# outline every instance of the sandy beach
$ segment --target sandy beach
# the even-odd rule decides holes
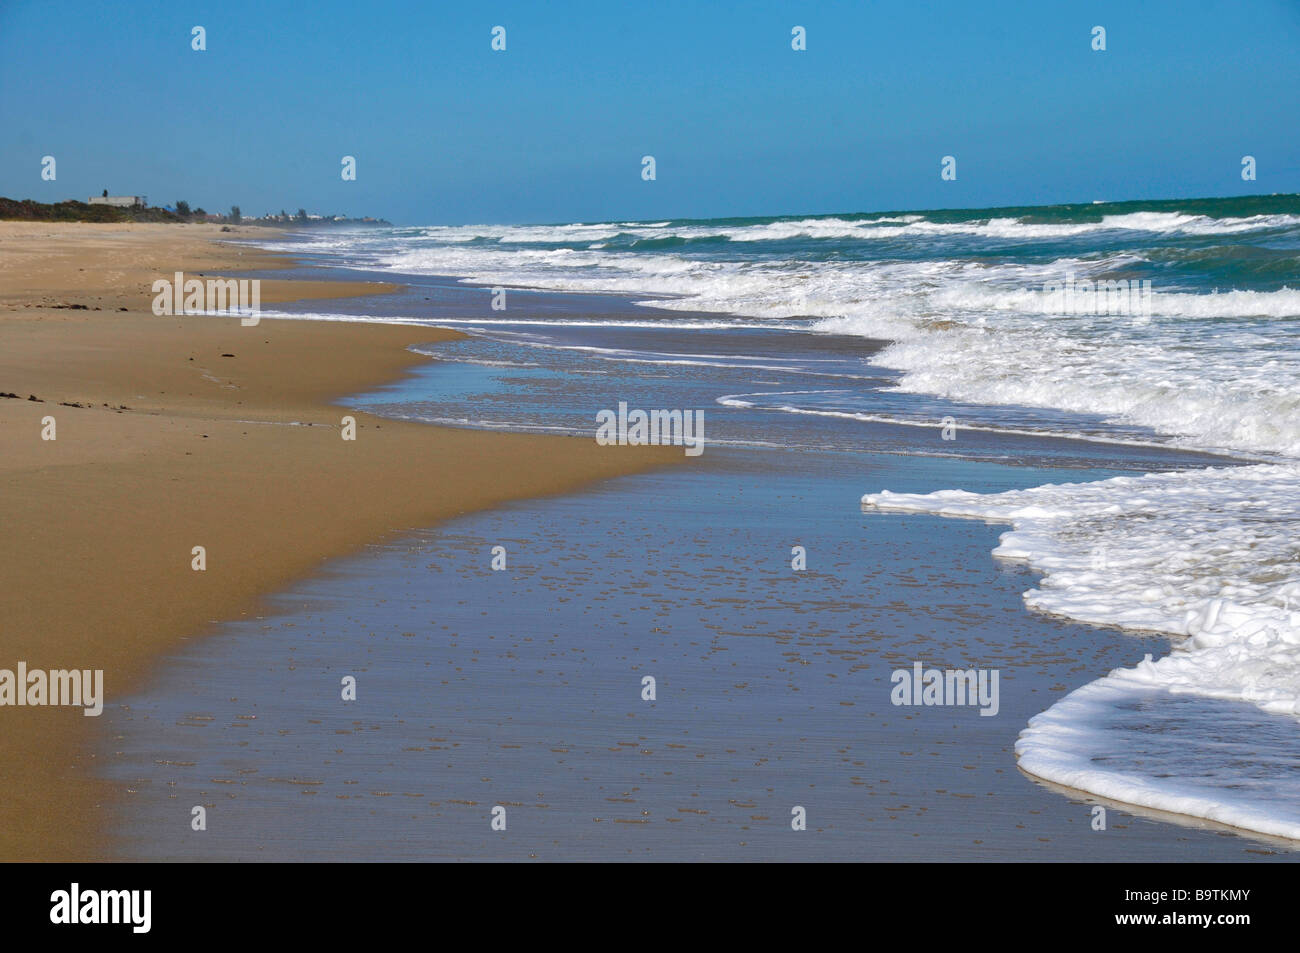
[[[400,378],[423,358],[405,348],[457,335],[428,328],[267,320],[246,328],[235,318],[153,315],[151,283],[174,273],[210,277],[284,265],[276,257],[216,240],[266,234],[267,230],[196,225],[59,225],[4,222],[0,232],[0,392],[16,395],[0,402],[0,575],[0,667],[102,669],[109,702],[139,688],[159,657],[221,621],[249,617],[264,597],[358,547],[509,500],[569,491],[593,481],[683,459],[677,448],[624,448],[616,454],[583,439],[447,429],[374,417],[335,406],[334,399]],[[0,771],[7,795],[0,805],[0,859],[104,859],[110,788],[93,774],[95,720],[74,707],[5,707],[0,742]],[[262,303],[389,292],[393,286],[374,283],[263,281]],[[356,441],[340,440],[341,417],[356,417]],[[196,545],[206,548],[206,570],[190,567]],[[56,418],[56,440],[41,439],[46,416]]]
[[[954,485],[986,494],[1224,463],[1224,458],[1136,441],[1121,445],[1022,432],[1025,410],[1008,412],[1005,429],[972,429],[947,442],[935,427],[902,427],[837,412],[859,393],[864,407],[907,415],[915,399],[869,380],[860,392],[846,389],[888,343],[855,336],[714,327],[707,311],[687,316],[608,295],[512,290],[507,314],[491,310],[491,286],[445,274],[365,267],[364,244],[395,241],[383,230],[352,235],[290,236],[271,247],[311,266],[285,275],[402,282],[394,295],[281,304],[279,312],[464,327],[467,333],[414,346],[428,358],[340,402],[380,426],[406,421],[539,435],[590,433],[593,410],[630,399],[647,408],[705,408],[710,446],[698,463],[463,515],[320,564],[246,614],[206,628],[207,636],[169,651],[135,690],[108,702],[93,766],[119,796],[106,813],[111,857],[148,862],[195,861],[1032,860],[1291,860],[1288,847],[1181,816],[1174,823],[1074,789],[1062,794],[1018,771],[1014,745],[1029,720],[1100,676],[1170,650],[1170,641],[1026,611],[1023,596],[1041,575],[992,557],[1002,528],[975,521],[864,511],[863,490],[923,493]],[[891,699],[891,674],[916,665],[996,671],[1002,679],[996,718],[959,706],[898,708]],[[1175,737],[1248,738],[1259,771],[1285,771],[1288,726],[1259,724],[1250,706],[1205,707],[1196,701],[1171,707]],[[358,677],[359,698],[341,704],[336,686],[344,673]],[[492,572],[485,556],[498,543],[509,548],[508,572]],[[807,809],[807,837],[790,829],[792,806]],[[793,398],[826,415],[775,411]],[[494,804],[510,813],[506,830],[488,826]],[[201,834],[187,823],[194,805],[209,812]],[[1111,811],[1105,832],[1091,826],[1098,806]],[[644,675],[657,678],[657,699],[642,698]],[[806,572],[792,565],[794,543],[808,554]]]

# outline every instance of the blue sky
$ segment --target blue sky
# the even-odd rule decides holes
[[[54,201],[108,191],[258,214],[283,208],[382,216],[399,223],[546,222],[817,213],[1300,191],[1300,0],[1096,2],[762,2],[368,2],[75,2],[0,0],[0,195]],[[1241,181],[1241,156],[1257,159],[1258,180]],[[43,155],[56,156],[57,181],[39,178]],[[957,180],[939,178],[943,155],[957,157]],[[339,176],[344,154],[357,157],[357,181]],[[807,29],[807,51],[791,50],[791,27]],[[491,51],[491,28],[505,26],[507,50]],[[656,156],[656,181],[641,178],[641,156]],[[1107,51],[1091,50],[1091,29],[1107,28]],[[207,51],[190,49],[194,25],[207,29]]]

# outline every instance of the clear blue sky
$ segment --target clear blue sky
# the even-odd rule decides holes
[[[182,199],[217,211],[238,203],[245,214],[297,209],[382,216],[399,223],[533,222],[814,213],[1300,191],[1300,0],[1153,0],[1116,2],[859,0],[855,2],[451,2],[68,2],[0,0],[0,195],[51,201],[100,193],[145,193],[155,205]],[[1258,181],[1242,182],[1239,163],[1246,153],[1258,159]],[[940,181],[941,156],[957,157],[957,181]],[[57,181],[40,180],[40,159],[57,157]],[[807,52],[790,50],[794,25],[807,27]],[[489,49],[494,25],[507,27],[507,51]],[[357,157],[357,181],[339,177],[343,155]],[[194,25],[207,28],[207,52],[190,50]],[[655,155],[658,180],[642,181],[640,159]],[[1107,29],[1107,51],[1090,49],[1095,24]]]

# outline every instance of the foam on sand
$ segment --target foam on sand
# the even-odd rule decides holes
[[[993,554],[1026,562],[1045,575],[1038,588],[1024,594],[1027,606],[1086,622],[1183,636],[1168,656],[1116,671],[1078,690],[1030,722],[1016,746],[1022,769],[1049,781],[1155,809],[1203,817],[1263,833],[1300,839],[1300,807],[1293,794],[1296,731],[1300,704],[1300,466],[1289,464],[1210,469],[1059,485],[985,495],[956,490],[917,495],[884,492],[864,495],[863,507],[982,519],[1013,524]],[[1157,724],[1171,712],[1159,700],[1177,697],[1186,723],[1182,732],[1162,733]],[[1252,726],[1236,742],[1216,729],[1226,721]],[[1267,756],[1248,747],[1264,736],[1282,739]]]

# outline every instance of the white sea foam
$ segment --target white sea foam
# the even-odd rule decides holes
[[[632,222],[522,226],[490,225],[436,226],[420,229],[417,238],[449,243],[494,242],[505,244],[569,244],[607,241],[621,235],[644,239],[678,238],[683,240],[723,238],[736,242],[786,241],[797,238],[874,240],[961,236],[1017,240],[1040,240],[1112,232],[1126,232],[1173,235],[1224,235],[1300,224],[1300,215],[1262,215],[1234,218],[1219,218],[1181,213],[1145,211],[1103,216],[1096,222],[1036,223],[1008,217],[935,222],[919,214],[857,218],[827,217],[780,220],[743,225],[721,226],[707,224],[639,223]]]
[[[1244,703],[1295,723],[1300,708],[1300,464],[1224,468],[1120,478],[1084,484],[1052,485],[988,495],[952,490],[923,495],[883,492],[864,495],[864,507],[982,519],[1013,524],[993,553],[1000,557],[1024,561],[1045,574],[1038,588],[1024,594],[1027,606],[1085,622],[1184,636],[1167,657],[1115,672],[1075,693],[1030,723],[1017,747],[1024,769],[1047,780],[1167,811],[1196,814],[1267,833],[1300,838],[1300,822],[1280,820],[1267,804],[1256,803],[1257,788],[1240,793],[1227,784],[1190,793],[1175,780],[1153,777],[1122,756],[1121,732],[1101,730],[1092,705],[1109,706],[1134,689]]]
[[[1300,316],[1300,289],[1206,293],[1156,287],[1149,300],[1149,315],[1053,314],[1056,296],[1042,290],[1046,282],[1117,274],[1143,262],[1132,252],[1091,260],[1067,257],[1044,263],[987,262],[976,260],[777,262],[762,260],[706,260],[671,254],[504,247],[497,243],[391,247],[378,258],[381,266],[416,273],[461,275],[484,284],[507,282],[566,292],[630,294],[661,309],[736,315],[739,323],[770,327],[803,327],[894,342],[873,359],[879,365],[902,372],[897,388],[966,402],[1017,405],[1103,415],[1117,423],[1169,433],[1191,448],[1300,455],[1300,352],[1291,346]],[[1165,213],[1134,213],[1087,225],[1155,229],[1245,229],[1291,220],[1286,215],[1219,221]],[[726,322],[694,319],[697,327],[727,327]],[[925,222],[887,226],[913,228]]]
[[[354,242],[371,250],[372,265],[416,273],[461,275],[485,285],[504,282],[570,292],[625,292],[662,309],[735,315],[735,323],[774,328],[804,327],[891,341],[873,361],[901,373],[897,388],[970,403],[1017,405],[1102,415],[1117,424],[1150,428],[1193,448],[1300,456],[1300,352],[1292,346],[1300,313],[1300,288],[1202,293],[1157,286],[1149,300],[1149,315],[1054,315],[1055,296],[1041,290],[1049,282],[1127,273],[1144,262],[1139,252],[1113,253],[1103,258],[1026,262],[962,259],[798,262],[736,257],[731,260],[691,258],[676,254],[519,247],[523,244],[641,229],[652,235],[742,231],[752,240],[781,231],[902,229],[976,232],[1002,228],[1032,236],[1040,226],[1009,219],[938,223],[907,215],[904,221],[829,218],[783,221],[744,226],[670,225],[461,226],[413,230],[396,242],[391,235],[363,233]],[[1087,223],[1045,225],[1041,228],[1177,234],[1232,233],[1296,225],[1300,218],[1286,214],[1222,220],[1176,213],[1136,212]],[[674,327],[726,328],[728,320],[691,318]],[[491,322],[464,319],[466,325],[489,327]],[[350,239],[324,236],[325,245]]]
[[[816,391],[773,391],[750,394],[723,395],[714,399],[719,405],[745,409],[757,407],[789,414],[811,416],[939,430],[947,426],[942,419],[931,417],[924,419],[904,417],[900,415],[810,408],[787,403],[772,402],[771,398],[776,396],[806,394],[824,395],[832,391],[820,390]],[[1168,448],[1168,442],[1119,437],[1083,431],[1021,428],[1003,425],[991,426],[962,423],[961,430],[1109,444],[1120,446],[1151,448]],[[825,376],[853,377],[853,375],[830,374]],[[752,397],[767,398],[762,401],[745,399]]]
[[[1261,714],[1245,705],[1174,694],[1141,678],[1146,661],[1134,671],[1120,670],[1080,688],[1031,721],[1015,746],[1021,768],[1038,777],[1117,801],[1209,820],[1268,835],[1300,840],[1300,803],[1293,796],[1297,760],[1294,721]]]
[[[877,363],[902,372],[899,389],[974,403],[1020,405],[1102,415],[1118,423],[1143,426],[1178,437],[1182,445],[1209,450],[1232,450],[1300,456],[1300,355],[1289,344],[1296,332],[1293,324],[1206,326],[1194,320],[1154,321],[1139,327],[1127,318],[1061,318],[1051,321],[1026,316],[997,323],[955,320],[939,327],[916,324],[893,333],[895,343],[875,358]],[[857,319],[827,320],[820,325],[825,330],[862,328]],[[871,322],[874,335],[889,336],[889,330]]]
[[[469,226],[323,236],[283,250],[321,250],[366,267],[576,293],[616,292],[684,315],[680,321],[462,320],[467,327],[552,324],[719,329],[734,327],[800,328],[890,341],[872,360],[898,374],[896,388],[976,404],[1018,405],[1100,416],[1124,427],[1148,428],[1188,447],[1300,459],[1300,351],[1294,345],[1300,313],[1300,288],[1207,291],[1158,281],[1164,260],[1144,250],[1166,237],[1170,244],[1224,236],[1232,242],[1265,234],[1293,242],[1300,216],[1270,215],[1223,219],[1183,213],[1135,212],[1083,223],[1035,223],[1007,217],[938,223],[921,216],[807,218],[742,225],[626,222],[545,226]],[[952,490],[921,497],[882,493],[863,498],[867,505],[1010,522],[997,555],[1028,561],[1046,575],[1025,601],[1034,608],[1091,623],[1162,632],[1183,639],[1168,656],[1102,677],[1033,719],[1016,748],[1023,768],[1041,777],[1131,803],[1197,815],[1271,834],[1300,838],[1300,810],[1287,801],[1300,696],[1300,549],[1300,464],[1281,463],[1058,486],[984,496]],[[1062,314],[1045,285],[1078,279],[1154,277],[1149,306],[1140,314]],[[1251,738],[1284,727],[1265,776],[1240,770],[1225,724],[1249,723]],[[778,242],[857,242],[878,252],[803,260],[779,260],[768,252]],[[762,406],[782,412],[899,423],[904,418],[810,407],[792,393],[761,395]],[[998,255],[998,248],[1024,249],[1031,243],[1076,250],[1053,258]],[[628,239],[684,239],[686,247],[627,250]],[[610,354],[609,359],[698,360],[700,356]],[[720,400],[725,406],[752,406],[760,395],[733,394]],[[1188,722],[1163,728],[1174,710]],[[1104,254],[1078,253],[1095,239]]]

